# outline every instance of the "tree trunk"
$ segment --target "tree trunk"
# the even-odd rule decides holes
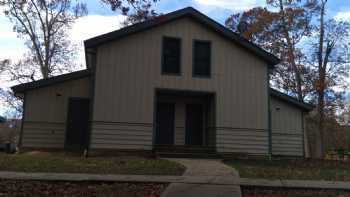
[[[320,17],[320,29],[319,46],[317,55],[318,59],[318,78],[319,78],[316,85],[318,100],[318,112],[319,117],[318,128],[319,130],[316,136],[316,158],[321,159],[325,158],[324,157],[325,152],[324,143],[324,128],[325,114],[324,109],[325,105],[324,101],[325,93],[325,66],[323,58],[324,38],[324,22],[325,8],[326,0],[325,1],[321,0]]]

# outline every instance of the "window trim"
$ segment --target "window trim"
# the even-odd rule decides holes
[[[212,74],[212,42],[213,41],[207,40],[193,39],[192,44],[192,77],[199,78],[211,78]],[[210,50],[209,63],[210,61],[209,68],[209,75],[203,75],[195,74],[194,69],[195,71],[195,43],[197,42],[201,43],[205,43],[209,44]]]
[[[182,74],[182,39],[179,37],[167,36],[163,36],[161,46],[162,44],[161,51],[162,49],[161,56],[161,74],[164,75],[181,76]],[[176,39],[178,40],[180,44],[179,43],[180,48],[179,55],[179,72],[177,73],[173,73],[165,72],[163,68],[164,68],[165,61],[164,60],[164,42],[166,38],[172,39]]]

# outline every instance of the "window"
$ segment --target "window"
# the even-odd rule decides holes
[[[162,73],[165,74],[180,74],[181,51],[181,40],[178,38],[164,37],[163,40],[162,69]]]
[[[194,41],[193,58],[193,76],[208,77],[210,77],[211,68],[211,43],[208,41]]]

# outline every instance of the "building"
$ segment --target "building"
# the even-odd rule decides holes
[[[21,143],[23,147],[40,148],[73,148],[95,150],[154,150],[161,146],[184,147],[206,147],[218,153],[241,153],[259,155],[269,155],[304,156],[304,130],[303,120],[304,114],[312,109],[311,105],[300,102],[294,98],[269,88],[269,73],[280,60],[275,57],[192,8],[185,8],[159,17],[84,41],[85,47],[87,70],[80,71],[16,86],[12,88],[17,95],[24,97],[24,111]]]

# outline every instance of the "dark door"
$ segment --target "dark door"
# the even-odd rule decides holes
[[[66,135],[65,148],[69,150],[82,150],[87,147],[88,132],[89,110],[89,108],[90,104],[89,99],[81,98],[70,98],[69,101],[67,119],[67,124]]]
[[[203,106],[200,104],[187,104],[186,107],[186,145],[202,145],[203,139]]]
[[[159,103],[157,104],[156,123],[156,144],[167,145],[173,145],[174,143],[174,120],[175,116],[174,112],[175,112],[173,103]]]

